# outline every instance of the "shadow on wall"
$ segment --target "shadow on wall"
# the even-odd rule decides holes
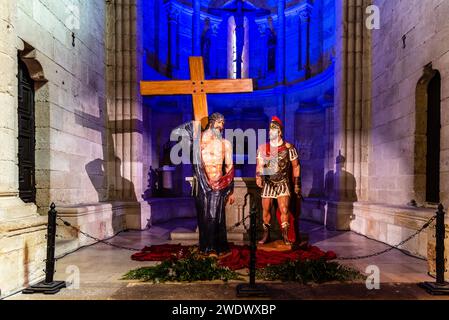
[[[84,127],[97,131],[101,133],[101,137],[103,149],[103,159],[98,158],[86,164],[85,168],[91,182],[98,194],[99,202],[115,200],[121,200],[137,202],[137,198],[135,194],[135,188],[133,182],[127,179],[122,176],[122,162],[120,158],[116,156],[113,141],[112,131],[108,128],[111,124],[108,119],[107,115],[101,107],[103,101],[99,101],[100,116],[96,117],[80,111],[75,111],[75,119],[76,123]],[[115,128],[122,129],[124,134],[126,127],[130,133],[134,127],[131,119],[122,121],[116,121],[113,123]]]
[[[105,161],[101,159],[96,159],[86,164],[85,168],[91,182],[98,194],[99,202],[103,202],[111,200],[108,194],[107,179],[107,173],[105,169],[106,165]],[[134,184],[130,181],[120,175],[109,183],[109,188],[115,192],[118,195],[122,194],[122,190],[124,192],[128,192],[130,196],[125,200],[132,201],[137,201],[135,194]],[[115,157],[114,165],[116,169],[115,173],[116,172],[120,172],[121,164],[121,160],[117,157]]]
[[[357,202],[358,200],[356,190],[357,185],[355,177],[344,169],[346,160],[344,156],[340,153],[336,161],[336,170],[334,171],[332,170],[327,173],[325,179],[325,195],[326,199],[331,200],[340,201]]]
[[[358,201],[357,192],[356,194],[357,183],[355,177],[345,169],[346,158],[340,152],[336,159],[335,171],[330,171],[326,174],[325,181],[325,197],[326,201],[325,220],[325,225],[332,230],[349,230],[350,221],[354,218],[353,212],[354,208],[353,204]]]

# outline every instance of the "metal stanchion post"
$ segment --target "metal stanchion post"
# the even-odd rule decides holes
[[[237,286],[237,297],[251,297],[255,296],[260,297],[264,297],[268,296],[268,290],[266,286],[260,284],[256,284],[256,253],[257,247],[256,243],[257,231],[257,211],[253,205],[250,212],[250,267],[249,265],[250,273],[250,280],[249,284],[241,284]]]
[[[445,282],[445,274],[446,270],[445,265],[445,243],[444,245],[445,237],[445,222],[444,224],[445,215],[444,208],[441,203],[438,207],[436,222],[436,282],[424,282],[419,285],[429,293],[433,295],[449,295],[449,283]]]
[[[47,238],[47,248],[46,269],[45,271],[46,275],[45,280],[22,291],[23,294],[32,294],[37,293],[50,294],[54,294],[58,293],[61,289],[66,287],[66,283],[63,281],[54,281],[55,265],[55,249],[56,227],[56,223],[57,211],[55,210],[56,206],[53,202],[48,213]]]

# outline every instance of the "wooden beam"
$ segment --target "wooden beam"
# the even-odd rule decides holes
[[[205,94],[196,94],[192,95],[192,101],[194,106],[194,119],[197,121],[201,121],[202,126],[204,129],[207,124],[208,120],[208,107],[207,98]]]
[[[234,93],[253,92],[253,79],[238,79],[236,80],[209,80],[205,81],[204,86],[204,93]]]
[[[188,94],[192,94],[194,90],[194,86],[191,81],[179,80],[175,80],[171,81],[142,81],[140,85],[141,89],[141,95],[167,95]]]
[[[189,57],[190,74],[192,82],[193,81],[200,81],[205,79],[204,67],[203,58],[201,57]]]

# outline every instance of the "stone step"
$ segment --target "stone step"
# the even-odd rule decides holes
[[[186,231],[175,231],[170,233],[170,239],[174,241],[182,241],[199,240],[199,234],[198,232]],[[228,241],[242,241],[246,240],[246,238],[245,233],[237,232],[228,232],[227,235]]]
[[[55,256],[58,257],[73,251],[77,249],[79,246],[79,242],[76,238],[75,240],[71,239],[57,240],[56,241]]]

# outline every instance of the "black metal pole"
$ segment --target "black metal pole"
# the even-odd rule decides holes
[[[56,228],[56,220],[57,212],[55,209],[56,207],[54,203],[52,203],[49,211],[48,212],[47,238],[47,249],[46,270],[46,274],[45,283],[49,284],[53,282],[55,269],[55,250]]]
[[[237,297],[249,297],[253,296],[264,297],[268,296],[268,291],[266,285],[260,285],[256,284],[256,259],[257,243],[256,245],[257,237],[257,216],[258,212],[254,206],[252,206],[250,212],[250,250],[249,273],[250,279],[249,284],[241,284],[237,286]]]
[[[445,215],[444,208],[442,204],[438,205],[438,210],[436,214],[436,263],[436,283],[424,282],[419,285],[433,295],[449,295],[449,284],[445,280],[445,274],[446,270],[445,263],[445,222]]]
[[[256,240],[257,234],[256,236],[257,220],[257,215],[256,217],[257,212],[254,207],[251,208],[250,217],[250,262],[249,266],[250,270],[250,286],[255,286],[256,282],[256,253],[257,247],[256,243],[257,239]]]
[[[58,293],[61,289],[66,287],[65,281],[54,281],[55,265],[55,250],[56,228],[56,221],[57,215],[56,206],[53,202],[48,213],[47,238],[47,254],[46,261],[45,280],[22,291],[23,294],[32,294],[37,293],[50,294],[54,294]]]
[[[437,216],[436,221],[436,276],[438,285],[445,285],[445,276],[444,278],[445,270],[445,247],[444,243],[445,239],[445,225],[444,221],[445,217],[444,207],[440,204],[438,208]]]

